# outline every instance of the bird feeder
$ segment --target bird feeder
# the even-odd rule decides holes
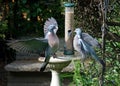
[[[65,6],[65,41],[64,54],[67,55],[73,55],[74,54],[73,47],[73,35],[72,31],[73,33],[74,21],[74,4],[72,3],[68,3],[64,4]]]

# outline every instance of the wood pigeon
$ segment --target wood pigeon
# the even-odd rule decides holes
[[[42,38],[34,38],[22,40],[17,40],[13,42],[7,44],[9,45],[9,46],[19,52],[23,52],[29,54],[36,53],[34,54],[39,54],[39,55],[44,52],[45,52],[45,62],[43,63],[41,69],[40,67],[40,71],[44,71],[44,70],[49,62],[49,60],[51,56],[56,57],[56,54],[55,54],[57,51],[59,47],[59,40],[57,35],[56,34],[56,33],[58,29],[58,25],[56,20],[52,17],[50,18],[48,18],[48,21],[47,19],[44,25],[44,36],[46,37]]]
[[[75,35],[73,41],[73,45],[74,49],[82,55],[81,57],[83,57],[80,59],[85,60],[83,59],[87,58],[87,56],[91,55],[93,59],[94,59],[99,62],[102,66],[103,68],[103,73],[105,69],[105,64],[103,60],[100,59],[97,55],[94,50],[94,47],[99,47],[99,45],[98,41],[91,36],[87,33],[82,33],[82,32],[80,28],[76,28],[74,32],[77,34]]]

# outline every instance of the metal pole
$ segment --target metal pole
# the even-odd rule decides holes
[[[106,22],[107,16],[107,10],[109,2],[109,0],[100,0],[101,9],[102,19],[102,24],[101,28],[102,32],[102,57],[104,60],[105,56],[105,47],[106,39],[105,41],[106,33],[106,29],[108,29]],[[104,84],[104,80],[105,66],[103,70],[102,69],[102,74],[100,78],[100,86],[103,86]]]

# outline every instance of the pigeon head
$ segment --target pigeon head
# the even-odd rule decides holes
[[[79,35],[82,33],[81,29],[80,28],[76,28],[74,32]]]
[[[51,32],[55,32],[55,29],[59,27],[56,27],[56,25],[50,25],[48,28],[49,31]]]

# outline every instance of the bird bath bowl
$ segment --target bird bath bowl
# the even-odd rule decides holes
[[[52,75],[51,83],[50,86],[62,86],[60,84],[59,73],[60,73],[62,69],[69,65],[71,61],[71,59],[66,57],[61,57],[55,58],[51,57],[49,61],[48,67],[50,68]],[[44,62],[44,59],[39,58],[38,60],[41,62]]]

